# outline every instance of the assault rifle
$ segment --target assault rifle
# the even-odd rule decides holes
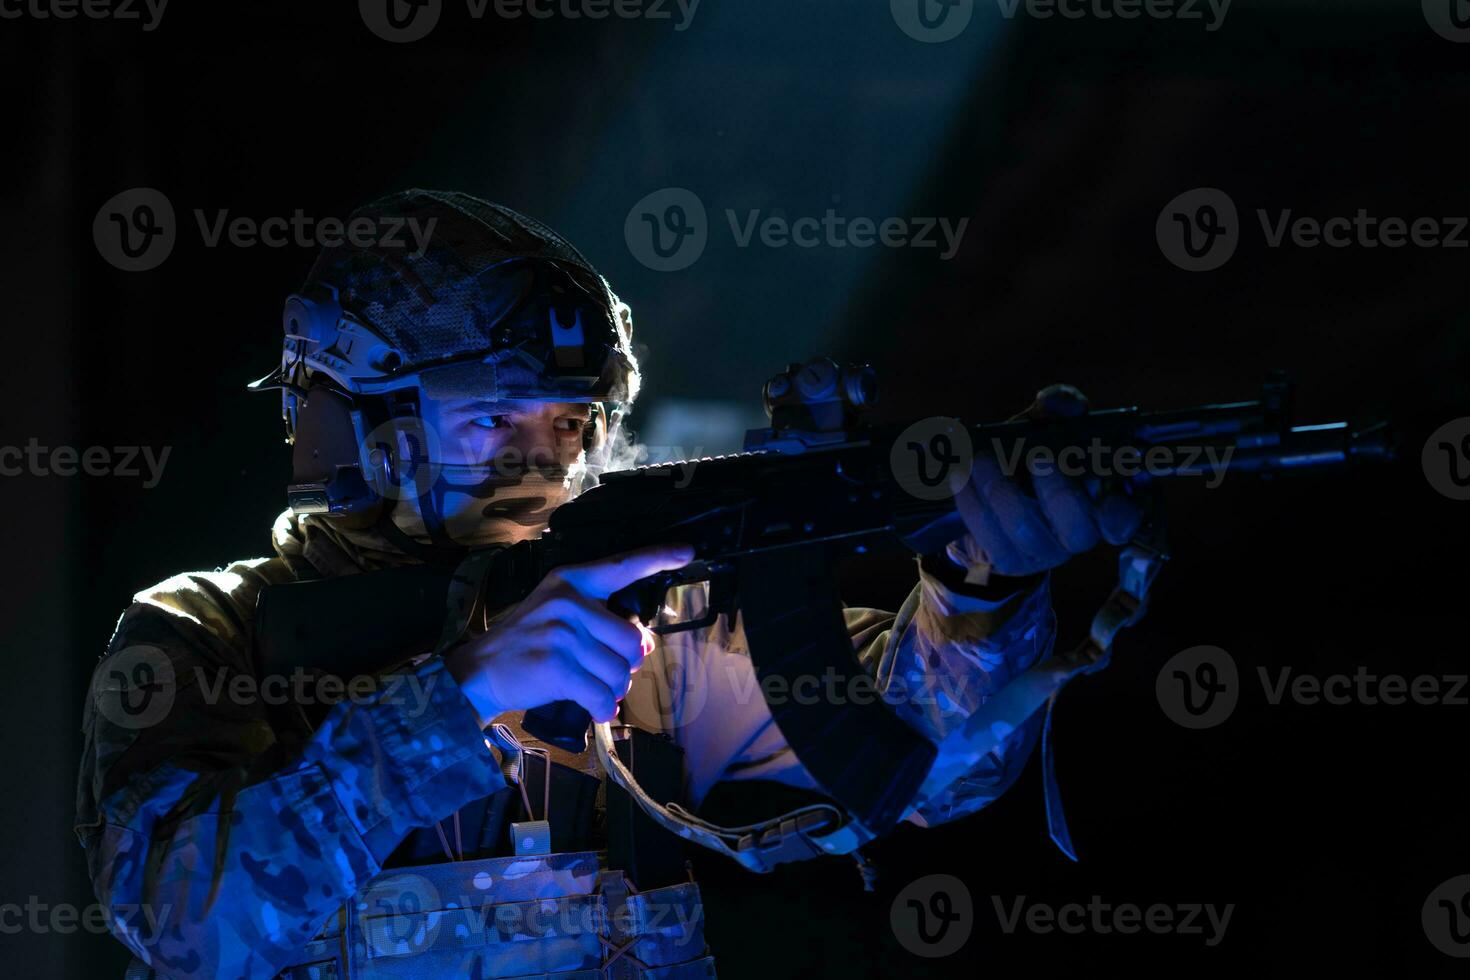
[[[1025,418],[978,425],[937,417],[910,424],[867,425],[861,417],[874,398],[873,370],[818,359],[776,375],[762,392],[772,426],[749,432],[742,453],[604,473],[601,482],[554,512],[542,536],[488,554],[477,587],[485,609],[503,608],[524,599],[551,569],[658,543],[688,543],[696,555],[686,567],[653,575],[610,597],[610,608],[639,616],[657,634],[698,629],[739,611],[762,692],[772,688],[767,679],[829,676],[848,682],[861,673],[845,628],[832,562],[841,555],[895,549],[934,556],[965,531],[952,496],[968,475],[972,452],[991,453],[1000,461],[1043,458],[1095,472],[1102,458],[1139,493],[1159,479],[1221,472],[1261,475],[1392,458],[1393,442],[1384,424],[1354,430],[1346,422],[1292,425],[1290,382],[1273,375],[1255,400],[1167,411],[1114,408],[1070,418]],[[444,624],[450,571],[426,566],[265,589],[257,625],[262,671],[306,664],[349,676],[393,665],[392,657],[417,641],[420,652],[433,646]],[[878,698],[859,703],[797,703],[787,699],[769,706],[780,731],[824,791],[872,832],[881,833],[898,821],[933,766],[936,749]],[[574,751],[586,748],[587,713],[565,700],[527,712],[522,727],[538,738]],[[681,623],[659,620],[668,589],[699,581],[709,583],[703,614]],[[1136,540],[1161,553],[1158,521],[1150,520]],[[1111,629],[1137,618],[1139,594]]]

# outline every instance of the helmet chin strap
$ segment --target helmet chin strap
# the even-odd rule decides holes
[[[457,566],[470,551],[467,547],[454,545],[444,532],[441,524],[426,521],[433,544],[423,544],[401,530],[392,519],[390,511],[385,509],[379,517],[373,529],[391,544],[408,556],[428,564],[450,567]]]

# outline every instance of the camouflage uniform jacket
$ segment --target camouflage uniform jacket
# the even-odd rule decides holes
[[[252,688],[252,616],[260,589],[294,578],[317,538],[284,515],[276,527],[276,557],[237,562],[217,571],[179,575],[140,593],[123,615],[97,670],[84,714],[76,825],[98,900],[108,911],[112,933],[157,973],[172,977],[272,977],[380,868],[405,837],[504,787],[504,777],[468,703],[436,656],[399,668],[373,696],[340,699],[317,727],[283,725],[267,706],[269,690]],[[1055,627],[1044,576],[1014,595],[990,602],[922,563],[918,583],[898,615],[857,607],[844,611],[855,649],[882,692],[904,684],[896,708],[910,725],[937,742],[994,691],[1050,652]],[[684,751],[686,805],[697,806],[716,781],[763,778],[816,789],[774,724],[757,685],[738,621],[662,638],[625,700],[624,718],[647,729],[668,731]],[[1009,735],[1001,750],[910,813],[908,820],[925,827],[972,813],[1004,792],[1024,765],[1041,731],[1039,712]]]

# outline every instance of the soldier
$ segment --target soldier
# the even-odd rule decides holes
[[[423,254],[349,244],[324,250],[302,290],[287,303],[283,365],[267,382],[281,389],[294,456],[290,506],[272,528],[275,555],[174,577],[136,595],[98,666],[85,717],[76,830],[113,932],[136,956],[129,977],[517,976],[583,969],[668,970],[661,977],[712,975],[701,939],[676,949],[616,928],[556,946],[541,941],[557,932],[504,925],[499,914],[521,901],[601,894],[604,911],[630,902],[622,877],[595,868],[591,859],[606,829],[591,794],[558,790],[549,815],[524,788],[546,779],[545,801],[568,779],[601,779],[595,759],[564,755],[537,770],[537,745],[516,724],[523,711],[562,698],[580,703],[594,718],[667,735],[677,749],[675,780],[691,810],[721,781],[770,780],[818,796],[820,789],[783,738],[758,692],[739,621],[657,638],[639,621],[610,613],[606,597],[632,581],[688,562],[689,549],[664,545],[554,572],[527,599],[441,647],[408,655],[369,692],[312,707],[272,704],[254,660],[256,596],[268,585],[426,563],[454,563],[466,553],[531,537],[608,462],[640,385],[629,310],[573,246],[536,220],[463,194],[412,190],[376,201],[353,216],[435,224]],[[901,615],[851,607],[844,613],[856,652],[880,689],[933,694],[896,700],[901,718],[936,744],[1013,677],[1049,655],[1054,635],[1046,572],[1101,540],[1127,541],[1140,515],[1123,497],[1094,500],[1063,476],[1038,477],[1024,490],[982,458],[956,501],[970,533],[918,564],[918,582]],[[414,868],[434,901],[460,881],[498,909],[493,935],[472,937],[410,902],[397,911],[425,928],[374,938],[370,893],[391,869]],[[1042,722],[1034,712],[962,778],[914,803],[906,819],[924,827],[971,814],[1007,790],[1032,750]],[[364,469],[405,463],[390,457],[408,425],[423,451],[405,482],[364,479]],[[507,843],[507,824],[531,825],[538,809],[559,849]],[[1072,389],[1044,391],[1036,411],[1085,411]],[[687,885],[671,895],[697,913],[697,892]]]

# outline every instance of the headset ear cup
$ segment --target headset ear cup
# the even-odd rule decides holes
[[[368,527],[378,522],[388,503],[374,488],[370,475],[361,472],[363,435],[353,415],[354,406],[349,398],[325,387],[313,389],[299,404],[292,458],[292,490],[313,488],[333,499],[331,519],[350,529]]]

